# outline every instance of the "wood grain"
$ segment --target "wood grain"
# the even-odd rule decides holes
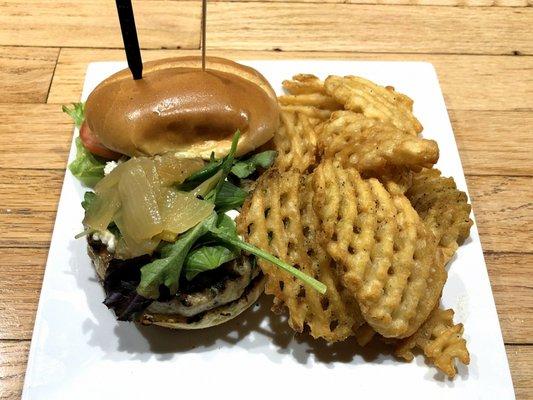
[[[0,341],[0,399],[5,400],[19,400],[21,395],[29,349],[30,345],[30,341]]]
[[[450,6],[473,7],[527,7],[533,5],[533,0],[211,0],[210,3],[223,1],[230,2],[263,2],[286,3],[343,3],[356,4],[379,5],[399,5],[422,6]],[[139,1],[154,1],[152,0],[136,0]],[[179,0],[168,0],[171,1],[181,1]]]
[[[532,4],[530,0],[382,0],[348,0],[347,3],[376,4],[391,4],[414,5],[419,5],[434,6],[438,5],[449,6],[478,7],[496,7],[500,6],[511,7],[524,7],[529,6]]]
[[[435,67],[442,87],[448,108],[456,110],[504,110],[533,109],[533,57],[503,56],[436,55],[351,53],[345,52],[309,52],[233,51],[210,50],[208,54],[223,56],[235,59],[316,59],[416,61],[424,61],[432,63]],[[79,100],[86,70],[88,63],[96,61],[116,61],[125,59],[124,53],[119,50],[97,49],[62,49],[52,83],[48,102],[62,104]],[[174,56],[199,55],[199,51],[143,51],[143,57],[147,60]],[[515,127],[525,131],[525,127]]]
[[[0,256],[2,260],[2,270],[3,276],[0,282],[0,310],[2,317],[0,324],[0,339],[31,339],[32,331],[40,293],[48,249],[5,249],[0,249]]]
[[[508,7],[526,7],[531,5],[531,1],[525,0],[346,0],[288,0],[245,0],[249,2],[265,2],[288,3],[340,3],[361,4],[384,5],[405,5],[436,6],[455,6],[478,7],[499,7],[503,6]],[[224,1],[233,1],[240,2],[244,0],[226,0]]]
[[[7,214],[7,213],[20,214],[47,212],[51,212],[56,209],[65,172],[60,170],[34,170],[12,169],[0,168],[0,182],[2,189],[0,192],[0,213]]]
[[[65,46],[122,48],[123,44],[117,17],[115,2],[106,0],[79,1],[73,0],[50,1],[46,0],[12,0],[0,2],[0,45],[48,46],[57,47]],[[200,3],[196,1],[186,1],[182,2],[158,0],[135,2],[135,14],[140,43],[143,48],[198,48],[200,36]]]
[[[29,341],[0,341],[0,383],[0,398],[3,400],[16,400],[20,399],[29,349]],[[530,367],[533,356],[533,346],[521,345],[506,345],[506,350],[512,374],[517,400],[523,400],[530,399],[530,395],[533,389],[533,373]]]
[[[61,111],[60,106],[39,104],[21,106],[16,104],[0,104],[0,153],[0,168],[56,168],[65,169],[67,156],[72,136],[73,125],[71,119]]]
[[[533,12],[530,8],[490,7],[477,8],[461,7],[432,7],[430,14],[425,7],[378,5],[299,3],[285,3],[282,8],[276,3],[240,2],[217,2],[210,5],[208,20],[208,45],[213,48],[307,50],[327,49],[332,50],[385,52],[420,52],[486,54],[511,54],[515,52],[531,54],[533,50],[533,34],[529,26]],[[13,0],[0,3],[0,45],[15,45],[22,42],[26,45],[41,46],[122,47],[113,3],[108,1],[77,2],[73,0],[54,2],[34,0]],[[199,1],[159,1],[153,0],[135,3],[141,47],[146,48],[197,48],[199,44],[200,25],[199,20]],[[242,40],[242,32],[246,32],[246,40]],[[75,13],[63,12],[75,8]],[[332,20],[336,26],[332,30]]]
[[[498,252],[533,252],[533,177],[503,177],[481,176],[468,176],[467,178],[470,195],[476,217],[482,245],[485,251]]]
[[[506,349],[512,375],[516,398],[518,400],[530,400],[533,392],[533,371],[531,368],[531,362],[533,359],[533,346],[506,346]]]
[[[505,343],[526,343],[533,344],[533,276],[530,271],[533,264],[533,254],[516,254],[492,253],[485,256],[497,309]]]
[[[529,111],[518,112],[514,111],[474,111],[450,110],[449,113],[464,169],[467,173],[481,175],[533,175],[533,163],[531,162],[533,150],[533,112]]]
[[[10,47],[0,47],[0,94],[1,92],[0,103],[45,103],[54,70],[59,53],[59,49],[51,48],[32,48]]]
[[[213,48],[263,50],[280,49],[285,50],[334,50],[380,52],[406,52],[429,53],[508,54],[515,52],[533,54],[533,32],[530,28],[533,8],[506,8],[431,7],[431,13],[424,7],[339,4],[320,4],[286,3],[281,7],[274,3],[249,3],[217,2],[210,5],[208,17],[208,47]],[[244,31],[247,40],[242,40]]]

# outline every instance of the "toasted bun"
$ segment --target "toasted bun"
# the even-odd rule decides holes
[[[164,59],[145,63],[142,80],[133,80],[129,70],[123,70],[111,76],[98,85],[88,98],[86,105],[86,121],[90,129],[106,148],[130,156],[149,156],[174,151],[186,157],[197,157],[208,158],[213,151],[217,157],[224,156],[229,150],[235,130],[241,130],[241,135],[237,155],[241,155],[253,150],[270,140],[279,125],[279,108],[275,93],[266,79],[256,70],[223,58],[208,57],[206,71],[201,71],[201,60],[198,56]]]

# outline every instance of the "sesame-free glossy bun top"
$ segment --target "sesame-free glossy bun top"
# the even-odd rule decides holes
[[[165,59],[144,63],[143,79],[134,80],[128,69],[120,71],[100,83],[90,95],[86,104],[86,121],[90,129],[100,140],[105,147],[128,156],[150,156],[173,151],[184,157],[197,157],[208,158],[213,151],[218,158],[224,156],[229,150],[232,138],[237,129],[242,133],[236,155],[242,155],[257,148],[271,139],[279,124],[279,108],[275,93],[266,79],[254,69],[223,58],[208,57],[206,61],[206,71],[201,71],[201,57],[182,57]]]

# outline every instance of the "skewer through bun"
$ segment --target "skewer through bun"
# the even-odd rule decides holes
[[[275,92],[265,78],[254,69],[223,58],[208,57],[206,61],[207,69],[202,71],[200,57],[192,56],[157,60],[144,64],[143,79],[133,80],[128,68],[111,76],[98,85],[88,98],[86,106],[86,121],[90,130],[106,148],[130,156],[151,156],[172,151],[184,157],[201,157],[207,160],[213,151],[216,157],[223,157],[229,150],[235,130],[241,131],[237,157],[251,151],[270,140],[279,125],[279,108]]]

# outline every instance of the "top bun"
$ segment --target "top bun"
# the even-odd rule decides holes
[[[201,157],[207,160],[213,151],[218,158],[228,154],[234,132],[240,129],[241,137],[237,151],[237,157],[251,151],[270,140],[279,125],[279,109],[276,94],[266,79],[254,69],[223,58],[207,57],[206,62],[206,71],[201,71],[201,57],[182,57],[165,59],[144,63],[142,80],[133,80],[128,68],[111,76],[98,85],[90,95],[86,104],[86,121],[90,129],[106,148],[130,156],[151,156],[172,151],[183,157]]]

